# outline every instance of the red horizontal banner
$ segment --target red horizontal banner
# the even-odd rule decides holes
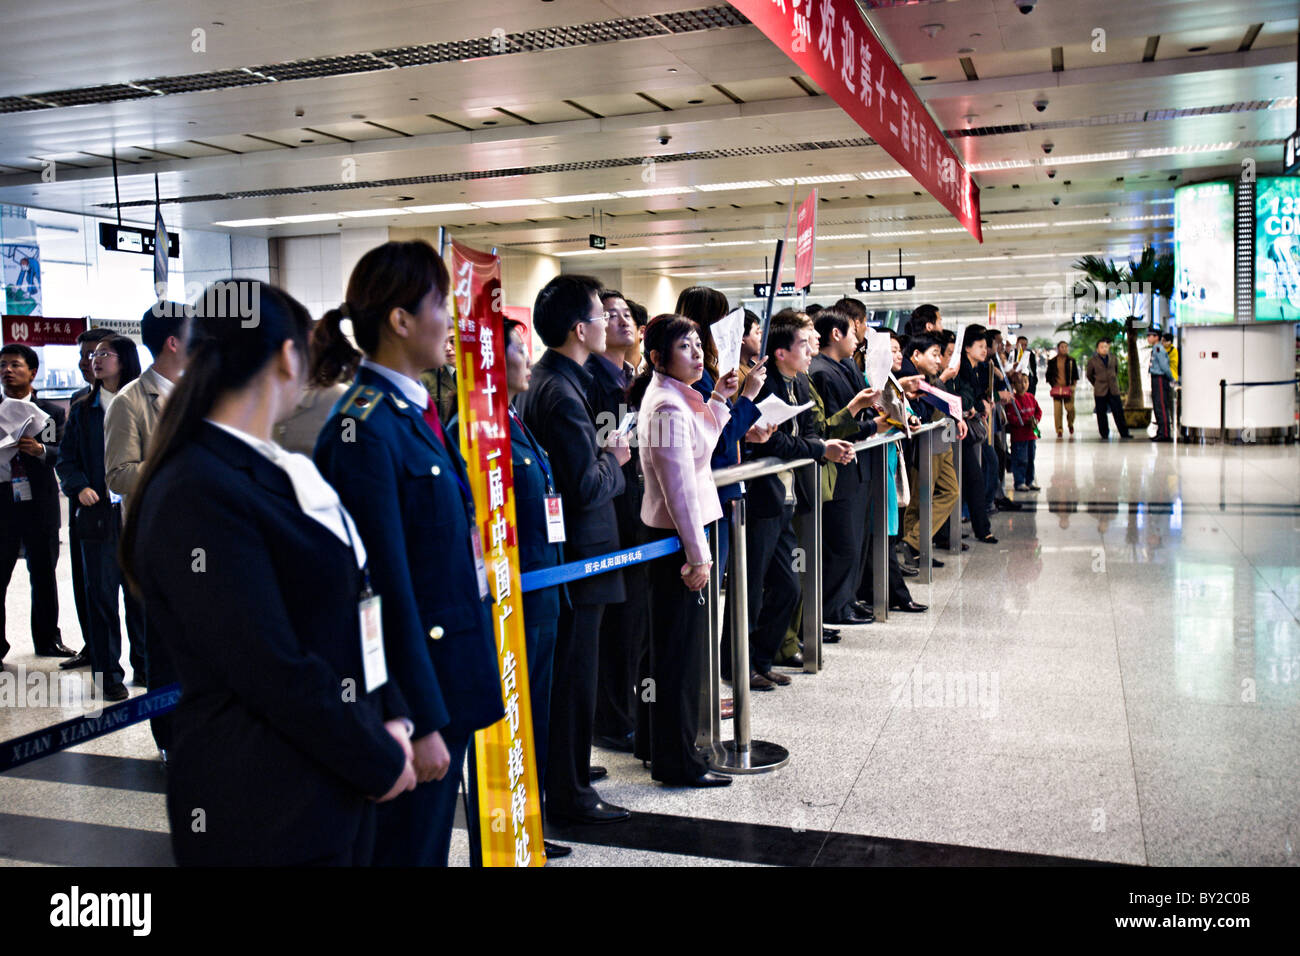
[[[978,241],[982,242],[978,187],[897,66],[862,16],[854,0],[730,0],[732,4],[781,49],[966,228]]]
[[[4,344],[23,344],[34,347],[49,345],[76,345],[78,336],[87,328],[86,318],[49,318],[37,315],[4,315],[0,332]]]

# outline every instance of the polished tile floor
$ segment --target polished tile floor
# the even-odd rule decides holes
[[[998,545],[975,544],[912,593],[931,610],[845,631],[818,676],[791,672],[792,686],[753,697],[753,735],[789,748],[792,760],[778,772],[737,778],[730,789],[699,791],[660,787],[630,755],[595,751],[610,777],[598,787],[606,799],[636,811],[632,823],[553,834],[576,846],[564,865],[662,865],[954,863],[1295,864],[1300,833],[1300,451],[1294,445],[1228,447],[1097,441],[1094,419],[1081,413],[1074,442],[1045,436],[1038,449],[1038,493],[1017,495],[1027,510],[993,518]],[[150,864],[167,862],[164,780],[143,724],[0,776],[0,864]],[[53,662],[25,656],[27,584],[17,573],[9,594],[11,652],[6,665],[49,670]],[[72,710],[0,708],[0,740],[70,716]],[[80,646],[69,601],[61,614],[69,645]],[[463,834],[458,832],[454,861],[468,858]],[[70,594],[64,554],[61,593]]]

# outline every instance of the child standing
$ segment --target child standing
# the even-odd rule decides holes
[[[1035,480],[1035,444],[1039,434],[1037,423],[1042,418],[1042,411],[1034,396],[1027,391],[1028,379],[1023,373],[1013,372],[1011,378],[1014,394],[1013,400],[1008,407],[1008,422],[1010,427],[1012,467],[1015,491],[1040,490]]]

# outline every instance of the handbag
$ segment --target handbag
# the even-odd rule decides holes
[[[1067,398],[1072,397],[1073,391],[1073,386],[1053,386],[1050,390],[1051,397],[1056,398]]]
[[[910,488],[907,469],[901,466],[896,469],[896,498],[898,507],[905,508],[910,504]]]
[[[967,420],[968,428],[968,435],[977,445],[986,442],[988,437],[987,424],[983,416],[978,415]]]
[[[81,540],[90,541],[104,540],[110,537],[115,517],[114,509],[109,501],[103,499],[92,506],[77,505],[73,521],[78,536]]]

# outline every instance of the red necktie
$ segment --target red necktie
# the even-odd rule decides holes
[[[445,448],[446,442],[444,431],[438,415],[436,405],[432,397],[430,397],[423,414],[423,418],[438,440],[440,444]]]

